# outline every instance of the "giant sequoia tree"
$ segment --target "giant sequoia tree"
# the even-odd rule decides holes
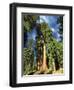
[[[61,42],[57,42],[57,40],[53,37],[51,28],[49,27],[48,23],[44,22],[38,22],[37,24],[37,21],[40,21],[40,16],[36,15],[23,15],[23,19],[24,33],[26,37],[27,38],[28,38],[27,34],[29,33],[27,32],[32,32],[33,28],[35,28],[37,33],[36,34],[36,43],[35,50],[36,54],[35,58],[36,56],[37,71],[43,72],[44,73],[49,71],[49,69],[54,70],[52,71],[57,70],[61,67],[63,67],[63,45],[62,40],[63,38],[61,38]],[[25,46],[24,51],[24,68],[25,74],[29,74],[29,72],[31,72],[33,68],[34,71],[34,51],[32,46],[34,41],[31,39],[32,40],[27,40],[27,39],[23,42],[27,41],[28,42],[27,47],[28,45],[27,49]],[[59,28],[59,32],[58,33],[63,37],[62,35],[63,33],[63,24],[62,17],[58,17],[57,22],[60,26]]]
[[[42,32],[40,34],[39,33],[37,38],[37,43],[39,46],[38,46],[38,51],[40,47],[40,49],[43,49],[37,53],[40,55],[39,58],[40,60],[39,59],[40,63],[38,62],[38,64],[40,64],[40,67],[37,68],[40,68],[40,70],[44,72],[48,70],[48,67],[47,67],[47,55],[46,55],[46,48],[47,48],[46,46],[47,46],[47,43],[49,43],[50,39],[52,36],[50,28],[48,27],[48,24],[44,22],[38,25],[37,27],[37,30],[38,32]],[[42,51],[42,52],[41,51]],[[40,54],[41,53],[41,54]]]

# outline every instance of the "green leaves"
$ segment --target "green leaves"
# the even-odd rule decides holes
[[[50,69],[53,65],[53,61],[55,64],[55,60],[57,60],[57,61],[59,65],[59,66],[63,68],[63,43],[61,42],[57,42],[56,39],[52,38],[48,44],[47,42],[47,56],[49,60],[49,67]]]
[[[30,27],[31,27],[29,22],[28,21],[24,22],[26,21],[23,22],[25,28],[25,32],[29,31],[28,32],[30,31]]]
[[[52,36],[52,32],[47,23],[43,22],[42,24],[41,22],[41,27],[40,31],[42,32],[44,39],[46,45],[47,41],[48,43],[49,41]]]
[[[23,19],[24,17],[23,22],[24,28],[24,32],[29,32],[33,29],[36,24],[36,20],[37,20],[39,16],[35,15],[23,15]]]
[[[26,75],[30,73],[33,69],[34,63],[33,64],[34,60],[34,53],[32,49],[33,48],[24,48],[23,50],[23,54],[24,66],[24,74]]]

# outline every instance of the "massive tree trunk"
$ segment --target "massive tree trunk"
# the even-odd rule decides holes
[[[47,65],[46,54],[46,46],[47,45],[43,44],[43,51],[42,60],[39,56],[38,59],[37,67],[38,71],[43,72],[47,71],[48,67],[47,69]]]
[[[47,65],[46,54],[46,45],[44,43],[43,48],[43,59],[42,70],[45,71],[47,70]]]

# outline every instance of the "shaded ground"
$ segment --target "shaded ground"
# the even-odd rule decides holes
[[[34,69],[34,71],[29,73],[28,75],[34,75],[47,74],[63,74],[63,68],[59,68],[61,69],[55,71],[51,70],[48,69],[48,70],[44,72],[40,71],[35,71]]]

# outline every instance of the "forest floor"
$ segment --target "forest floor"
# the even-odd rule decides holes
[[[54,70],[49,70],[44,72],[40,71],[37,71],[32,74],[33,75],[46,74],[63,74],[63,68],[58,69],[60,70],[56,70],[52,71]]]
[[[63,72],[63,68],[58,69],[60,70],[53,71],[53,74],[63,74],[64,70]]]

